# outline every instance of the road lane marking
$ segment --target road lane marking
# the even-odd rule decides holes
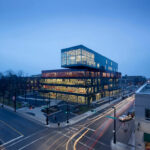
[[[28,144],[24,146],[17,150],[22,150],[34,143],[44,138],[45,137],[47,136],[42,136],[44,137],[41,137],[35,140]]]
[[[64,136],[59,137],[57,140],[56,139],[54,143],[49,146],[47,150],[48,150],[56,144],[60,139],[64,138]]]
[[[89,130],[88,128],[78,139],[74,142],[73,149],[76,150],[76,146],[78,142]]]
[[[78,131],[79,129],[72,127],[69,128],[72,130]]]
[[[93,144],[92,144],[90,149],[88,150],[92,150],[98,141],[103,135],[113,121],[114,120],[110,120],[110,118],[107,122],[106,126],[104,127],[106,128],[103,128],[99,135]],[[116,116],[118,116],[124,111],[130,107],[133,103],[133,102],[129,103],[123,108],[123,110],[116,112]],[[102,126],[103,127],[101,124],[100,128]]]
[[[96,130],[86,127],[83,128],[93,131],[94,133]]]
[[[1,147],[6,145],[14,141],[23,137],[23,135],[20,136],[15,138],[9,141],[4,143],[1,145],[0,146]]]
[[[33,141],[28,144],[27,144],[19,149],[17,150],[22,150],[31,145],[42,139],[44,139],[44,138],[49,136],[50,134],[43,136]]]
[[[106,115],[107,114],[111,113],[113,110],[111,107],[109,110],[107,110],[105,114],[101,114],[97,116],[99,117],[95,117],[94,120],[92,120],[90,124],[87,125],[89,126],[95,122],[96,121],[100,119]],[[66,150],[68,150],[68,145],[71,140],[79,133],[85,128],[83,126],[78,132],[73,135],[71,136],[73,137],[70,137],[66,144]],[[121,104],[126,102],[127,100],[128,102],[128,99],[124,99],[126,100],[122,101],[115,105],[115,107],[117,107],[118,108]],[[81,126],[82,126],[82,125],[81,124]],[[84,133],[83,132],[83,134],[84,134]],[[81,136],[82,136],[82,135],[81,134]]]
[[[34,133],[29,136],[26,137],[22,139],[17,141],[18,142],[15,142],[8,146],[6,146],[6,148],[10,147],[18,143],[31,137],[37,134],[46,130],[49,130],[47,129],[48,128],[44,129],[38,132]]]
[[[84,129],[85,128],[81,128],[78,132],[72,135],[69,139],[66,144],[66,150],[68,150],[68,146],[70,141]]]
[[[11,126],[5,122],[1,120],[0,121],[0,122],[4,124],[19,134],[19,135],[24,136],[23,134],[16,129]]]
[[[64,140],[64,141],[57,145],[55,149],[53,150],[57,150],[60,146],[64,147],[62,146],[65,145],[66,141],[67,143],[68,138]]]
[[[57,139],[54,143],[50,145],[51,146],[47,148],[49,149],[54,146],[57,142],[61,140],[62,138],[67,137],[67,140],[71,137],[66,134],[70,133],[70,131],[67,131],[65,135],[63,132],[59,131],[57,131],[57,133],[63,135]],[[71,131],[73,131],[72,129]],[[51,138],[52,140],[52,137]],[[57,146],[57,148],[58,148],[58,147]]]
[[[98,117],[91,121],[91,123],[87,126],[89,126],[95,122],[95,121],[100,119],[113,111],[113,109],[111,108],[104,114],[99,115],[99,117]],[[119,108],[122,104],[126,103],[126,101],[130,102],[128,101],[134,101],[134,98],[127,98],[126,100],[122,101],[114,106],[117,108]],[[80,138],[86,131],[79,137]],[[75,142],[76,142],[76,141],[75,140]]]

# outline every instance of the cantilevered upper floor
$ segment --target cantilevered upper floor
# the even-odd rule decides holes
[[[117,72],[118,70],[118,64],[115,62],[90,49],[82,45],[78,45],[73,47],[67,48],[61,50],[61,66],[67,68],[90,68],[104,70],[108,71]]]

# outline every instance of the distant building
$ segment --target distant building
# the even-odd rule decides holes
[[[136,93],[135,100],[135,140],[136,150],[149,150],[150,148],[150,84],[146,84],[140,88]]]
[[[41,85],[40,82],[41,78],[41,74],[37,75],[35,75],[28,77],[26,77],[26,87],[27,85],[26,90],[31,91],[37,91],[41,89]]]
[[[65,68],[70,68],[68,69],[50,70],[46,70],[42,71],[42,76],[41,83],[42,87],[41,91],[41,95],[52,98],[57,99],[83,104],[89,104],[93,101],[98,100],[102,97],[112,95],[119,93],[119,84],[118,80],[121,76],[121,73],[118,72],[118,64],[111,60],[105,57],[82,45],[81,45],[73,47],[64,49],[61,50],[61,66]]]
[[[126,87],[132,85],[138,85],[138,86],[142,85],[146,82],[146,78],[143,76],[131,76],[125,75],[124,77],[123,75],[121,79],[120,77],[120,81],[119,81],[121,85]]]

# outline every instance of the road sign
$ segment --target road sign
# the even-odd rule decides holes
[[[110,116],[109,116],[106,116],[107,118],[114,119],[114,120],[118,118]]]

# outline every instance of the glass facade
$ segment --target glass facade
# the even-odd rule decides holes
[[[82,66],[91,68],[95,69],[99,69],[108,71],[117,72],[118,70],[118,64],[115,62],[105,57],[82,45],[81,45],[73,47],[64,49],[61,50],[61,66],[67,68],[71,68],[80,67]]]
[[[68,69],[62,70],[64,69],[61,70],[47,71],[43,71],[42,75],[41,84],[42,88],[40,89],[45,92],[44,93],[45,97],[49,97],[54,99],[65,100],[77,103],[86,104],[87,104],[89,100],[91,102],[95,100],[99,100],[101,97],[114,95],[120,91],[116,90],[117,88],[118,90],[118,79],[121,75],[118,73],[103,72],[99,71],[94,71],[86,69],[82,70],[81,69],[77,70],[72,69]]]
[[[61,50],[61,66],[65,68],[69,68],[71,69],[49,70],[42,71],[42,77],[40,81],[41,85],[41,95],[48,98],[63,100],[83,104],[88,104],[92,102],[93,101],[98,100],[105,96],[109,96],[116,95],[119,91],[119,83],[118,85],[119,80],[118,80],[121,76],[121,74],[117,72],[118,68],[118,64],[111,60],[89,49],[82,45],[64,49]]]
[[[64,79],[58,78],[60,79],[41,79],[41,83],[46,84],[51,84],[66,85],[85,85],[85,80],[83,79]]]
[[[62,66],[65,65],[71,65],[80,64],[80,65],[82,64],[91,66],[95,66],[96,65],[94,57],[94,54],[91,53],[85,50],[81,49],[75,49],[77,50],[72,50],[64,52],[63,51],[61,55],[62,59],[61,57],[61,62]]]
[[[71,93],[82,94],[86,94],[86,89],[84,88],[77,87],[79,88],[75,87],[71,87],[61,86],[57,86],[43,85],[43,87],[45,90],[56,91],[64,92]]]

